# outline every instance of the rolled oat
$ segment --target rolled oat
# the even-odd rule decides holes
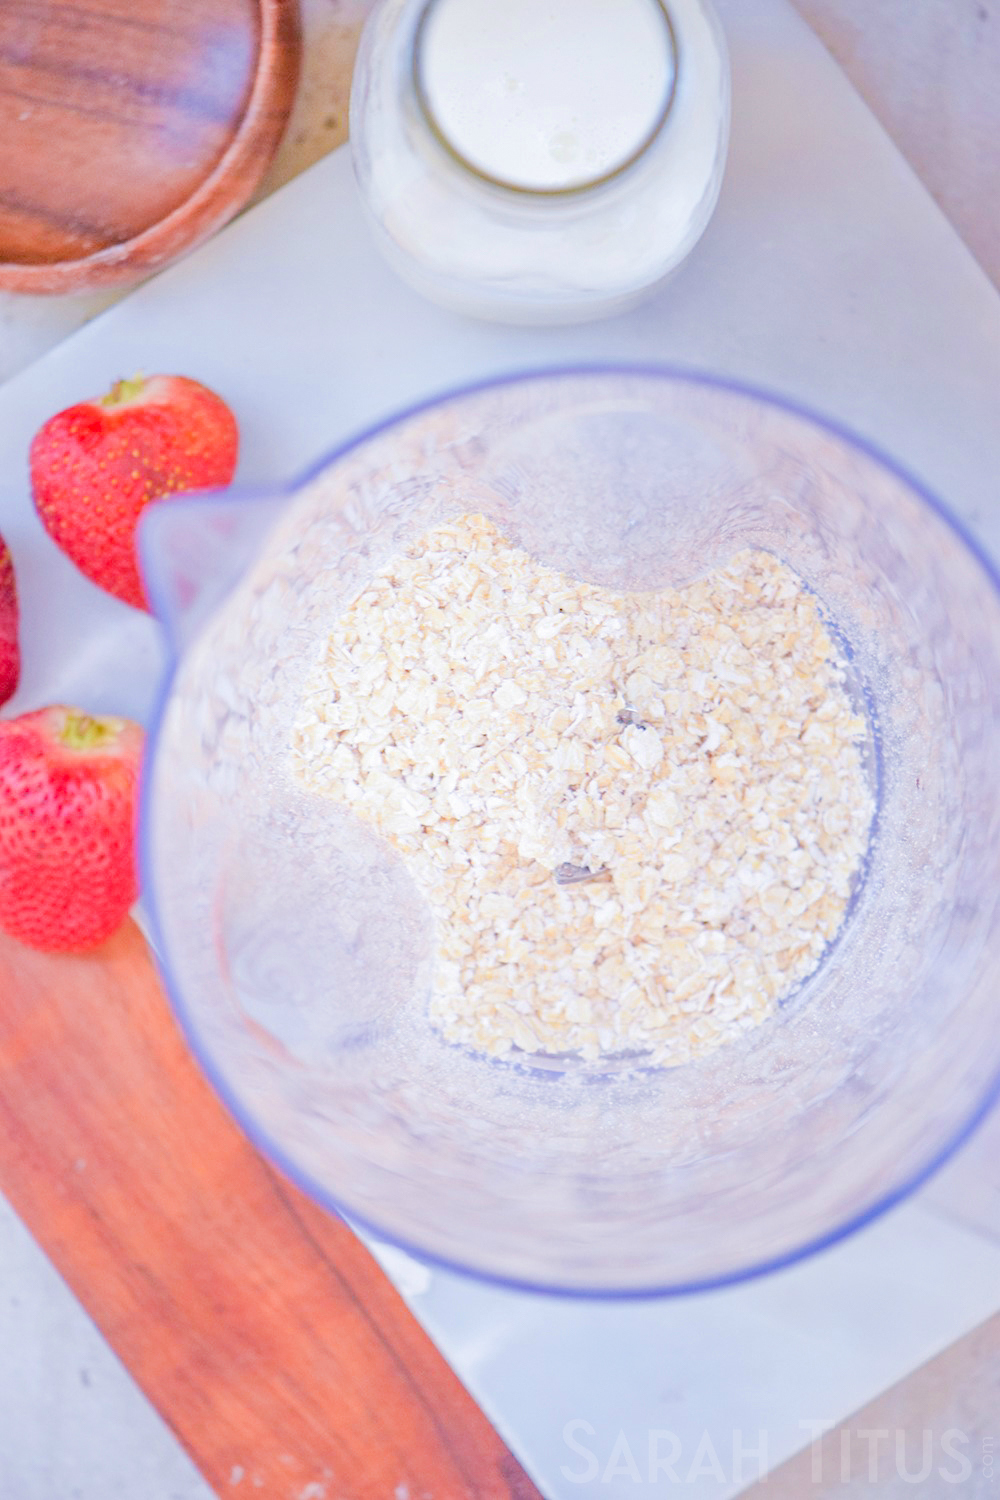
[[[381,570],[336,624],[306,688],[294,749],[296,774],[308,787],[345,805],[396,846],[426,897],[437,925],[430,1017],[446,1038],[488,1053],[574,1053],[586,1059],[638,1053],[660,1064],[683,1063],[759,1024],[812,971],[840,927],[866,847],[873,803],[864,763],[865,720],[851,706],[842,662],[815,599],[786,565],[762,551],[744,551],[707,577],[679,590],[622,594],[559,574],[512,545],[481,515],[441,523]]]

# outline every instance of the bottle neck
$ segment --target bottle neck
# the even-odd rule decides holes
[[[542,8],[532,0],[426,0],[414,33],[412,81],[418,115],[439,147],[470,180],[522,200],[550,201],[585,195],[622,176],[645,154],[664,128],[674,97],[678,67],[677,38],[662,0],[552,0]]]

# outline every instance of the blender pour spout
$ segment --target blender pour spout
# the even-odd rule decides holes
[[[231,493],[187,496],[152,504],[140,519],[138,544],[141,570],[152,610],[165,627],[176,656],[180,654],[197,633],[204,622],[243,577],[286,504],[286,496]]]

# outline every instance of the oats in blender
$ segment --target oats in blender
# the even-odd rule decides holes
[[[511,1052],[572,1054],[591,1060],[628,1052],[659,1064],[683,1064],[758,1025],[814,969],[842,923],[867,846],[874,803],[863,759],[867,724],[850,703],[843,662],[813,596],[793,571],[769,553],[747,549],[710,575],[681,589],[627,594],[566,577],[511,544],[481,515],[441,522],[381,569],[335,625],[306,687],[294,743],[295,773],[308,788],[335,799],[376,829],[403,857],[433,911],[437,940],[429,1017],[447,1039],[497,1057]]]

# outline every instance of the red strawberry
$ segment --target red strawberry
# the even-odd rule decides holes
[[[13,563],[7,546],[0,536],[0,704],[6,702],[15,692],[18,684],[20,671],[20,656],[18,634],[19,611]]]
[[[137,786],[143,736],[140,726],[120,717],[92,717],[74,708],[55,706],[0,722],[0,926],[11,935],[40,950],[84,950],[100,943],[118,928],[138,894],[134,846]]]
[[[174,493],[224,487],[231,481],[239,451],[236,419],[221,398],[197,382],[179,375],[118,382],[106,397],[72,406],[51,418],[34,437],[29,454],[34,501],[45,528],[89,579],[134,607],[148,608],[138,569],[134,536],[139,516],[148,502]]]

